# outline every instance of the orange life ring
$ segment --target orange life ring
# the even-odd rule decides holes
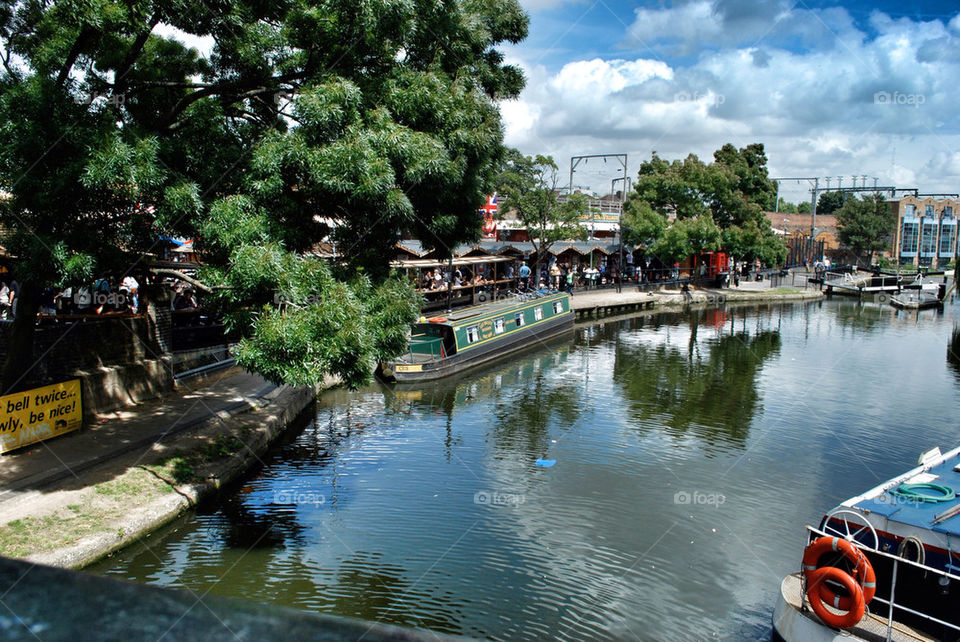
[[[819,618],[829,625],[838,628],[845,629],[855,626],[862,618],[865,612],[864,596],[861,587],[853,577],[838,567],[826,566],[810,572],[807,582],[807,596],[813,610]],[[840,606],[842,599],[828,589],[826,583],[828,579],[842,584],[849,593],[847,609]],[[827,604],[846,613],[838,614],[828,609]]]
[[[447,321],[447,319],[443,317],[435,317],[428,319],[429,322],[434,323],[443,323]]]
[[[871,564],[862,551],[846,539],[826,536],[817,539],[805,549],[802,566],[808,589],[808,597],[812,603],[823,602],[849,613],[854,613],[871,602],[876,592],[876,576]],[[831,573],[829,578],[817,573],[817,565],[822,555],[831,553],[839,553],[853,565],[853,576],[840,569],[836,569],[844,578],[840,578],[836,573]],[[835,580],[845,586],[849,595],[840,596],[823,582],[828,579]],[[850,579],[857,586],[857,591],[852,591],[847,584],[846,579]],[[862,606],[857,605],[862,600]]]
[[[822,555],[830,553],[839,553],[853,565],[853,578],[857,580],[862,590],[865,605],[870,603],[876,593],[876,576],[871,564],[862,551],[847,540],[842,538],[824,536],[819,538],[810,544],[805,550],[802,564],[805,577],[809,585],[811,573],[816,570],[819,559]],[[837,602],[837,607],[847,611],[852,604],[849,597],[836,595],[827,587],[823,587],[822,594],[830,604]]]

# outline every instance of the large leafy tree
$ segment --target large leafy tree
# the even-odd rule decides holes
[[[896,223],[895,215],[882,195],[878,194],[866,195],[861,199],[849,197],[842,207],[836,211],[840,241],[860,257],[867,253],[867,264],[872,263],[874,253],[886,249],[889,245]]]
[[[848,193],[840,191],[827,191],[820,195],[817,204],[817,214],[832,214],[842,207],[849,197]]]
[[[142,255],[153,247],[159,231],[201,237],[208,266],[197,283],[223,304],[230,321],[246,335],[237,356],[241,364],[279,382],[308,383],[334,373],[353,384],[366,379],[374,361],[400,350],[405,323],[417,312],[413,290],[387,278],[389,250],[405,230],[442,249],[478,235],[477,205],[489,188],[502,154],[502,127],[495,101],[518,95],[524,78],[494,47],[525,38],[528,19],[515,0],[307,0],[184,2],[180,0],[22,0],[0,4],[0,181],[10,185],[0,215],[21,287],[19,308],[3,376],[4,389],[21,384],[30,365],[36,309],[43,287],[87,280],[95,275],[143,272]],[[322,266],[302,254],[329,236],[347,265]],[[178,32],[207,41],[210,51],[200,52],[183,44]]]
[[[783,244],[772,231],[764,210],[773,209],[776,199],[776,184],[769,179],[766,167],[767,159],[762,144],[753,144],[739,150],[728,143],[714,153],[714,163],[706,164],[692,154],[683,159],[670,162],[662,159],[654,152],[650,160],[642,163],[633,192],[629,196],[624,212],[624,221],[630,240],[645,246],[648,252],[656,255],[666,262],[682,259],[696,252],[720,247],[720,239],[712,231],[722,235],[722,246],[737,258],[751,260],[758,257],[766,263],[774,264],[782,261],[786,254]],[[697,221],[696,226],[686,221]],[[698,233],[689,236],[695,228]]]
[[[539,155],[534,157],[524,156],[512,148],[507,155],[498,179],[498,189],[506,198],[506,206],[528,231],[534,250],[533,260],[534,264],[533,274],[538,276],[540,263],[545,260],[551,246],[559,241],[586,238],[586,231],[581,222],[581,216],[587,212],[587,198],[581,194],[573,194],[562,200],[559,196],[558,167],[552,157]]]

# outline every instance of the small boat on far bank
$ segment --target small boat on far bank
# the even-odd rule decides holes
[[[443,316],[424,318],[413,326],[407,352],[394,360],[380,364],[378,374],[382,379],[400,383],[438,379],[493,360],[538,341],[557,335],[572,328],[574,317],[568,294],[556,292],[512,297],[506,300],[453,311]]]
[[[799,572],[784,577],[773,618],[774,638],[789,642],[826,640],[960,640],[960,610],[956,597],[960,591],[960,458],[960,447],[942,455],[938,447],[922,454],[917,467],[843,503],[825,515],[817,527],[807,526],[807,542]]]

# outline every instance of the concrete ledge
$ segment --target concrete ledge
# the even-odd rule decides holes
[[[102,367],[90,370],[75,371],[75,376],[82,379],[83,408],[85,420],[93,419],[94,415],[165,396],[174,391],[174,383],[172,365],[169,358],[160,358],[122,366]]]
[[[260,458],[306,408],[314,402],[319,388],[307,387],[292,388],[283,387],[268,406],[226,418],[213,418],[196,429],[203,431],[206,425],[215,426],[217,430],[238,433],[242,427],[247,427],[243,447],[236,453],[212,464],[214,471],[201,482],[177,485],[169,481],[175,492],[166,494],[140,506],[132,506],[119,521],[111,524],[111,530],[82,538],[68,546],[52,551],[30,555],[26,559],[31,562],[67,568],[82,568],[138,541],[160,527],[174,520],[181,514],[217,492],[220,488],[260,463]]]
[[[456,639],[430,632],[328,615],[321,615],[283,607],[132,583],[0,558],[0,593],[3,597],[4,612],[0,616],[0,638],[7,640],[75,640],[92,639],[123,642],[137,640],[287,640],[439,640]]]

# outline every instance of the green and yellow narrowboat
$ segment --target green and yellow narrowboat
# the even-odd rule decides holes
[[[559,334],[572,328],[574,318],[569,295],[565,293],[554,293],[534,298],[519,297],[458,310],[440,316],[424,319],[413,325],[407,353],[392,361],[380,364],[378,371],[381,377],[389,381],[410,382],[438,379],[493,360],[513,351],[528,347],[533,343]]]

